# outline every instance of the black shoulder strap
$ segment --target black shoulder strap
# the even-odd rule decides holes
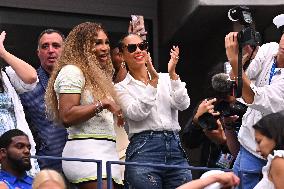
[[[7,74],[6,69],[8,67],[4,66],[2,69],[3,72],[5,72],[9,80],[11,81],[10,78],[9,74]]]

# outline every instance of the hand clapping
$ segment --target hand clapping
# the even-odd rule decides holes
[[[158,83],[159,76],[154,67],[153,68],[152,60],[150,54],[151,53],[148,53],[148,57],[146,61],[147,67],[147,69],[151,77],[151,81],[150,79],[149,84],[156,88]]]
[[[5,38],[6,34],[5,30],[4,32],[3,30],[0,35],[0,57],[2,57],[5,51],[6,51],[3,43],[4,43]]]
[[[177,63],[178,63],[179,57],[179,47],[177,46],[173,46],[173,47],[170,52],[170,56],[171,56],[170,60],[168,64],[168,72],[172,80],[177,80],[179,78],[175,71]]]

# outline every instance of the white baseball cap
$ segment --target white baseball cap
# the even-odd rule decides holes
[[[277,16],[273,19],[273,22],[276,26],[279,30],[280,28],[281,34],[284,30],[284,14],[281,14]]]
[[[202,174],[200,178],[205,178],[212,175],[217,174],[224,173],[224,171],[218,170],[212,170],[208,171]],[[223,185],[221,183],[217,182],[214,183],[209,185],[203,188],[206,189],[221,189]]]

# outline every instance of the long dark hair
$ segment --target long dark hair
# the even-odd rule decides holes
[[[276,113],[274,113],[270,114],[265,116],[254,125],[253,128],[258,131],[263,135],[275,141],[276,145],[274,149],[275,150],[284,150],[284,111]]]

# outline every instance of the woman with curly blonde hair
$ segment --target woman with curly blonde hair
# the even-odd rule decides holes
[[[124,124],[121,110],[115,101],[116,95],[112,81],[112,66],[109,53],[110,50],[108,37],[102,26],[96,23],[88,22],[77,25],[69,34],[64,44],[64,49],[60,57],[50,78],[45,98],[48,115],[55,120],[62,122],[68,128],[68,140],[64,148],[62,156],[67,157],[85,158],[103,160],[103,178],[106,178],[105,165],[105,161],[116,161],[119,159],[116,150],[116,138],[114,128],[114,117],[120,127]],[[96,188],[97,168],[96,163],[62,161],[64,173],[70,182],[77,184],[79,189]],[[113,180],[120,185],[122,182],[119,165],[114,165],[112,170]]]

